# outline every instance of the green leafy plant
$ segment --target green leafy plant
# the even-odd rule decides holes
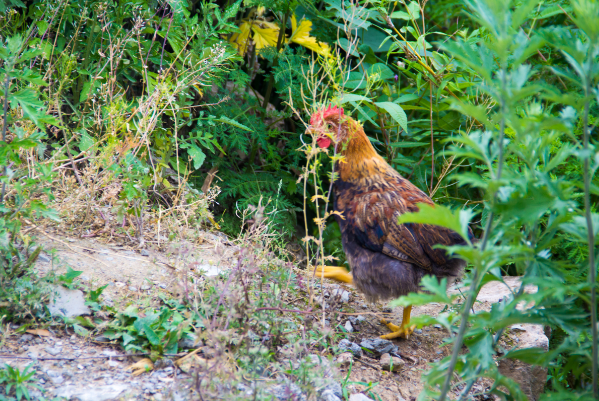
[[[0,369],[0,384],[4,385],[6,395],[10,395],[13,390],[17,400],[21,400],[23,397],[29,401],[31,397],[29,391],[32,388],[42,390],[40,386],[30,381],[35,380],[34,376],[37,372],[33,368],[33,364],[29,364],[22,370],[13,367],[7,364],[5,364],[4,368]]]

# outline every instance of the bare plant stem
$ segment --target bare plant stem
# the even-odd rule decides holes
[[[445,401],[449,390],[450,384],[457,362],[458,356],[462,346],[470,312],[477,292],[479,275],[479,269],[483,266],[477,266],[473,274],[468,296],[466,303],[462,312],[461,321],[457,336],[454,342],[452,355],[439,400],[440,401]],[[506,104],[504,95],[502,93],[501,104],[502,117],[500,121],[498,164],[495,180],[500,180],[502,175],[504,146]],[[488,217],[481,246],[481,250],[485,250],[491,231],[494,214],[492,211]],[[502,75],[502,89],[506,88],[506,80],[507,68],[504,66],[500,72]],[[495,200],[496,192],[491,197]]]
[[[3,114],[4,122],[3,120],[2,139],[5,144],[6,142],[7,121],[8,103],[8,96],[11,77],[10,79],[9,68],[6,68],[6,76],[4,92],[4,99]],[[3,182],[0,197],[0,204],[3,204],[3,202],[6,190],[6,182]],[[5,178],[7,174],[7,166],[4,166],[3,175]]]
[[[583,173],[584,183],[584,200],[585,214],[587,226],[587,233],[589,257],[588,256],[589,266],[588,278],[591,291],[591,321],[592,343],[592,376],[593,392],[595,400],[599,398],[598,371],[598,340],[597,317],[596,281],[595,250],[593,224],[591,215],[590,190],[589,156],[584,159]],[[589,104],[588,97],[591,91],[588,82],[586,88],[587,99],[585,103],[583,121],[583,149],[587,152],[589,144],[589,128],[588,124],[589,108]]]

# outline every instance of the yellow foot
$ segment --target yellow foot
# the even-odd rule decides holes
[[[406,306],[403,311],[403,318],[401,326],[396,325],[388,322],[384,319],[381,320],[381,323],[385,324],[393,332],[386,335],[382,335],[381,338],[389,340],[396,338],[401,337],[408,339],[415,329],[417,325],[410,325],[411,306]]]
[[[384,319],[380,322],[384,324],[393,332],[382,336],[380,338],[389,340],[401,337],[409,340],[410,335],[415,331],[416,325],[405,326],[401,327],[389,322]]]
[[[315,270],[315,275],[319,278],[321,277],[338,281],[349,284],[353,284],[353,278],[351,274],[345,268],[337,266],[318,266]]]

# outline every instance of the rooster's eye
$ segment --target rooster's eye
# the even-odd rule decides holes
[[[331,131],[332,129],[332,125],[331,124],[327,124],[327,130]]]

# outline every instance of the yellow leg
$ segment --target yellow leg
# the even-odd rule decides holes
[[[345,268],[337,266],[318,266],[315,271],[316,277],[320,278],[321,277],[334,280],[345,283],[349,284],[353,284],[353,278],[351,274]]]
[[[396,325],[388,322],[384,319],[381,320],[381,323],[385,324],[393,332],[386,335],[382,335],[381,338],[389,340],[395,338],[402,337],[408,339],[413,332],[416,327],[415,325],[410,325],[410,317],[412,306],[404,307],[403,314],[403,319],[400,327]]]

